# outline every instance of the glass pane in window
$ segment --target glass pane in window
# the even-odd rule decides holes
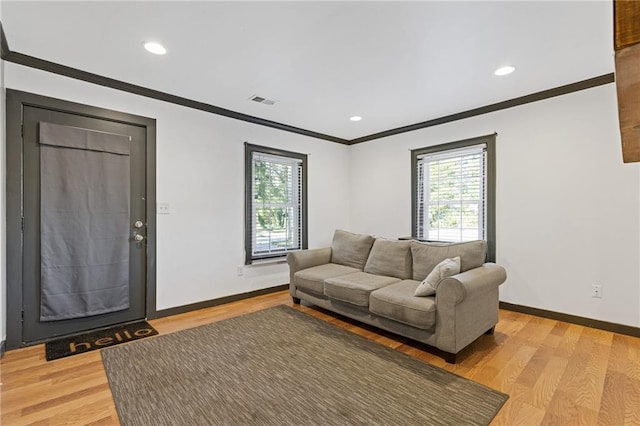
[[[253,232],[254,240],[253,255],[261,255],[280,252],[292,249],[299,249],[301,245],[300,228],[302,211],[300,201],[302,189],[300,183],[301,169],[298,162],[276,159],[272,161],[268,158],[254,160],[254,177],[253,210],[255,214]]]
[[[441,204],[437,205],[429,205],[429,230],[428,239],[432,240],[453,241],[460,241],[460,229],[461,225],[460,216],[460,206],[455,204]]]
[[[460,241],[466,241],[482,239],[480,228],[479,204],[463,204],[461,207],[461,237]]]

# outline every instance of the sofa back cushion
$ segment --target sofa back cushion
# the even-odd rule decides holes
[[[412,275],[411,246],[411,241],[404,241],[380,239],[376,239],[374,243],[363,271],[372,274],[394,277],[401,279],[410,279]]]
[[[366,262],[374,240],[373,236],[367,235],[355,234],[341,230],[336,230],[333,237],[331,262],[342,265],[360,269],[361,271],[364,267]]]
[[[460,273],[480,266],[485,262],[487,250],[487,242],[482,240],[473,241],[458,243],[427,243],[411,241],[411,251],[413,263],[413,279],[419,281],[424,280],[434,267],[447,258],[454,258],[460,255],[461,261],[461,268]]]

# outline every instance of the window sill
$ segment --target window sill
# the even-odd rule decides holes
[[[274,258],[258,259],[254,260],[249,264],[245,266],[254,266],[269,265],[285,263],[287,262],[286,256]]]

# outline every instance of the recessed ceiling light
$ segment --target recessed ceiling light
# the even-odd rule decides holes
[[[354,116],[350,117],[350,120],[355,122],[363,120],[362,119],[362,117],[358,116]]]
[[[494,72],[495,75],[500,76],[504,76],[512,73],[516,69],[512,66],[505,66],[498,69]]]
[[[158,43],[154,42],[147,42],[145,43],[144,44],[144,48],[148,51],[154,54],[160,55],[164,55],[167,52],[165,47]]]

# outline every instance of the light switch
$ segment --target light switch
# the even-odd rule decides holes
[[[171,212],[171,210],[170,203],[166,202],[158,202],[157,205],[157,214],[170,214]]]

